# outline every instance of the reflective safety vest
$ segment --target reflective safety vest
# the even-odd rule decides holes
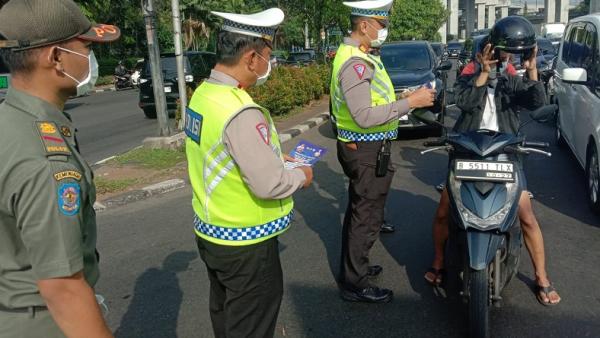
[[[362,59],[372,66],[374,70],[374,75],[371,84],[371,94],[372,106],[384,105],[395,101],[396,99],[393,85],[379,57],[374,56],[363,52],[357,47],[341,44],[336,54],[333,64],[332,78],[330,88],[332,107],[333,113],[336,119],[339,140],[346,142],[376,141],[396,138],[399,122],[397,119],[386,124],[365,129],[358,126],[351,115],[340,86],[339,79],[339,74],[342,67],[350,58],[357,57]],[[365,70],[356,69],[357,73]]]
[[[242,111],[251,107],[261,110],[269,124],[262,130],[256,126],[247,126],[251,128],[257,128],[269,142],[274,152],[283,160],[279,138],[268,111],[255,103],[245,90],[230,86],[204,82],[194,93],[186,113],[186,150],[190,179],[193,190],[192,204],[196,215],[194,222],[195,231],[198,236],[215,244],[231,246],[240,246],[258,243],[278,235],[287,230],[292,218],[293,201],[291,197],[279,200],[262,199],[254,195],[243,180],[241,172],[223,142],[224,130],[231,120]]]

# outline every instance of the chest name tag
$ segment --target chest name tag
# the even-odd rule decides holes
[[[70,155],[72,154],[65,140],[54,122],[44,121],[39,121],[35,123],[39,134],[45,151],[47,156],[60,155]]]
[[[199,144],[200,142],[202,126],[203,119],[202,115],[199,114],[188,107],[186,110],[186,117],[185,132],[187,136],[195,142]]]

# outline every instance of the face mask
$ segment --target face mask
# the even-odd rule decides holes
[[[377,39],[371,40],[370,45],[375,48],[381,47],[386,40],[388,35],[388,29],[386,26],[385,28],[379,29],[377,32]],[[371,25],[371,24],[367,22],[371,27],[376,28]],[[371,37],[367,34],[367,36]]]
[[[90,54],[86,56],[86,55],[60,47],[56,47],[62,50],[88,59],[88,65],[89,69],[88,74],[84,80],[78,80],[66,72],[62,71],[65,75],[73,80],[77,85],[77,96],[81,96],[86,94],[90,92],[94,87],[99,76],[98,71],[98,64],[97,60],[93,51],[90,51]]]
[[[263,57],[257,51],[257,55],[268,64],[268,68],[265,74],[261,76],[260,76],[255,72],[254,72],[257,77],[257,81],[255,85],[255,86],[259,86],[265,84],[270,75],[271,71],[271,62],[270,62]]]

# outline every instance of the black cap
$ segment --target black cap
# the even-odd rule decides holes
[[[8,48],[14,50],[23,50],[40,47],[69,40],[75,38],[96,42],[111,42],[117,40],[120,36],[120,31],[116,26],[104,24],[93,25],[81,11],[77,4],[70,0],[11,0],[0,9],[0,48]]]

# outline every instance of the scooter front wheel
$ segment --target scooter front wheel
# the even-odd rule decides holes
[[[489,328],[490,292],[488,277],[488,268],[481,270],[475,270],[471,269],[469,272],[469,290],[468,313],[469,337],[474,338],[487,338],[489,335]]]

